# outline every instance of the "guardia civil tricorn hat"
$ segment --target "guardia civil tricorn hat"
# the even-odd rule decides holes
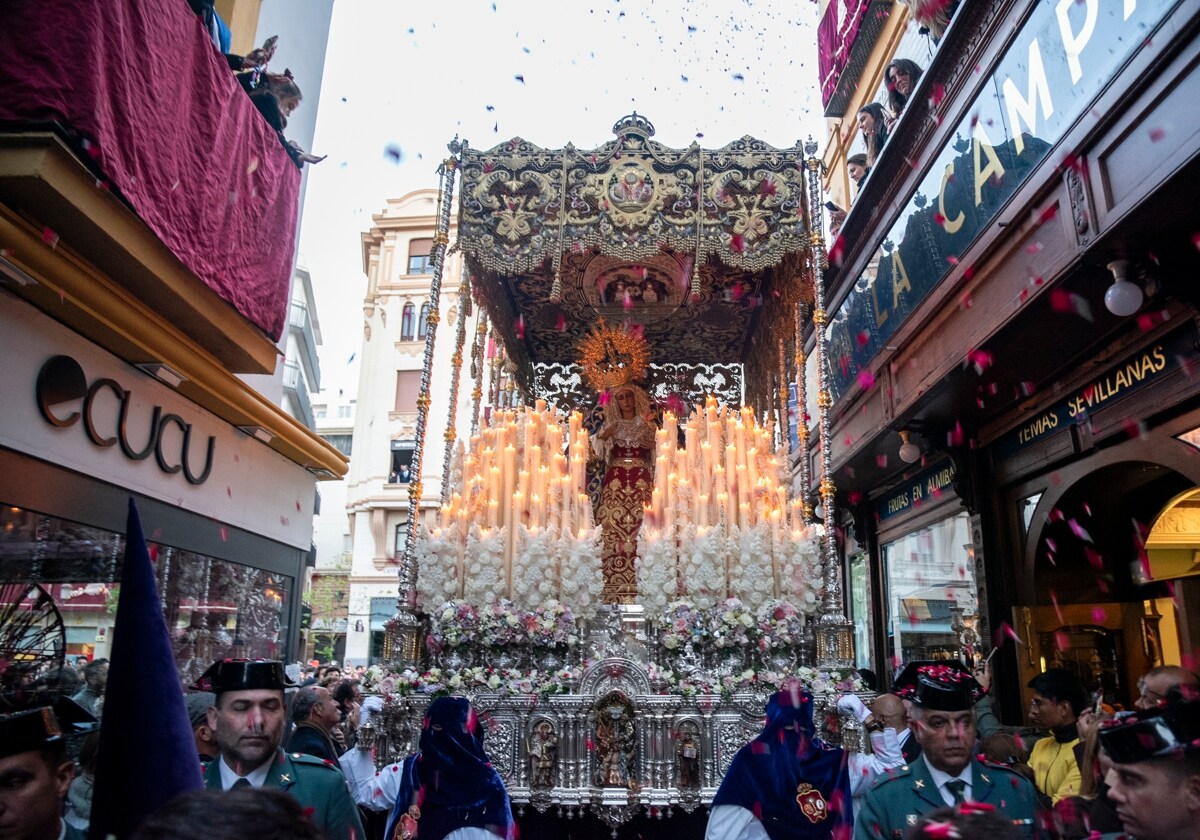
[[[921,707],[939,711],[965,711],[971,709],[984,693],[982,687],[974,678],[970,670],[958,660],[941,661],[915,661],[908,663],[894,682],[893,690],[896,695]]]
[[[298,687],[287,678],[282,661],[270,660],[224,659],[214,663],[191,687],[195,690],[212,692],[217,695],[230,691],[253,690],[283,690]]]
[[[45,706],[29,709],[0,717],[0,758],[5,758],[22,753],[40,750],[71,735],[84,733],[97,722],[96,718],[76,703],[66,698],[60,698],[53,707]]]
[[[1100,745],[1115,763],[1127,764],[1200,749],[1200,701],[1185,702],[1173,697],[1174,702],[1143,712],[1136,712],[1103,722],[1099,734]]]

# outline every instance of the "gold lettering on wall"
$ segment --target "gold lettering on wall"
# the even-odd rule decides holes
[[[889,310],[880,307],[878,296],[878,282],[873,281],[870,285],[873,302],[876,314],[876,326],[879,327],[886,321],[889,315]]]
[[[1080,0],[1059,0],[1055,10],[1073,85],[1078,83],[1083,74],[1079,57],[1083,49],[1093,36],[1098,14],[1098,0],[1083,0],[1082,5],[1086,6],[1085,17],[1081,30],[1077,33],[1072,31],[1068,13],[1069,9],[1081,5]],[[1126,0],[1125,13],[1126,20],[1131,12],[1129,0]]]
[[[939,202],[938,207],[941,218],[941,225],[948,234],[953,235],[960,230],[965,220],[965,214],[960,209],[956,218],[951,220],[947,211],[945,203],[945,196],[946,188],[955,171],[955,165],[952,161],[944,171],[939,194]]]
[[[972,133],[973,144],[975,199],[976,208],[982,203],[981,190],[983,185],[993,176],[998,179],[1004,177],[1005,171],[985,130],[982,121],[977,121]],[[981,156],[987,158],[987,165],[981,168]]]
[[[1043,119],[1048,120],[1054,110],[1039,44],[1036,38],[1029,44],[1028,71],[1028,96],[1023,97],[1011,77],[1006,78],[1002,88],[1017,153],[1022,153],[1024,149],[1024,142],[1021,122],[1028,126],[1030,135],[1037,136],[1037,109],[1040,102]]]

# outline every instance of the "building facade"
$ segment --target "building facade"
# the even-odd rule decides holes
[[[882,98],[886,66],[916,31],[927,57],[923,73],[830,248],[828,327],[834,423],[829,443],[847,532],[846,571],[852,616],[859,628],[859,661],[886,674],[901,660],[958,655],[1000,644],[995,664],[1007,718],[1016,723],[1027,703],[1021,685],[1052,664],[1072,669],[1092,688],[1127,706],[1137,697],[1137,677],[1155,663],[1189,664],[1200,634],[1200,584],[1195,576],[1199,404],[1195,377],[1197,300],[1186,279],[1198,269],[1195,202],[1200,122],[1185,102],[1200,89],[1194,3],[1085,1],[953,3],[948,25],[925,36],[900,4],[890,7],[843,83]],[[846,128],[861,102],[847,95],[831,118],[829,190],[845,189]],[[876,4],[843,2],[842,17],[869,19]]]
[[[476,316],[464,314],[464,300],[459,296],[463,262],[454,254],[445,263],[438,312],[431,310],[430,289],[432,274],[430,255],[436,229],[438,191],[426,189],[389,201],[383,212],[372,217],[372,228],[363,234],[363,270],[367,277],[359,383],[353,427],[353,453],[346,481],[345,502],[353,559],[350,575],[350,604],[345,656],[355,663],[377,661],[381,657],[385,622],[396,613],[398,558],[403,556],[409,516],[417,400],[431,313],[437,322],[431,393],[420,478],[423,490],[419,508],[428,521],[438,512],[445,459],[444,433],[449,419],[451,363],[459,317],[466,317],[468,342],[475,337]],[[465,364],[458,399],[458,430],[470,428],[470,387]],[[449,241],[455,241],[453,221]]]

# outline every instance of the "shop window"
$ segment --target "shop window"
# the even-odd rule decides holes
[[[427,321],[430,310],[430,304],[427,302],[422,304],[417,323],[417,338],[421,340],[425,339],[427,332]]]
[[[291,577],[154,542],[148,543],[176,662],[183,684],[191,684],[215,659],[244,657],[289,660],[286,644],[294,583]],[[49,592],[60,612],[71,617],[64,641],[66,651],[74,655],[109,656],[125,546],[125,535],[7,505],[0,509],[0,583],[36,582]]]
[[[872,602],[870,588],[870,567],[868,554],[863,550],[851,555],[849,563],[848,590],[851,613],[850,617],[855,626],[855,652],[856,666],[860,668],[871,668],[872,656],[873,623]]]
[[[958,657],[964,640],[964,618],[968,626],[979,612],[973,560],[970,554],[970,527],[968,514],[963,512],[911,532],[883,545],[882,554],[886,584],[886,623],[890,655],[903,662],[919,659],[948,659]]]
[[[408,267],[407,273],[410,275],[433,274],[431,254],[433,239],[414,239],[409,242]]]
[[[1038,493],[1024,498],[1018,501],[1020,522],[1022,523],[1022,537],[1028,537],[1032,523],[1033,515],[1040,501],[1043,493]]]
[[[400,341],[412,341],[415,337],[415,309],[413,304],[410,302],[405,304],[402,311],[401,332]]]

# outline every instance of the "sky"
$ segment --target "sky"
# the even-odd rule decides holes
[[[704,148],[718,148],[746,134],[783,148],[809,137],[824,138],[817,78],[816,3],[809,0],[448,0],[336,0],[334,9],[312,151],[330,156],[309,173],[300,240],[300,258],[312,273],[323,340],[321,354],[323,391],[336,400],[339,389],[350,399],[356,392],[357,366],[349,360],[360,348],[364,289],[360,237],[387,201],[417,189],[437,187],[436,169],[456,134],[477,149],[487,149],[518,136],[547,148],[592,148],[612,139],[612,124],[633,110],[653,121],[656,141],[682,148],[697,140]]]

